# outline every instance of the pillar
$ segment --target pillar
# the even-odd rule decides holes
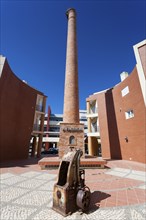
[[[38,137],[38,143],[37,154],[37,158],[40,158],[41,156],[42,142],[43,134],[39,134]]]
[[[36,136],[33,137],[32,148],[31,157],[34,157],[35,156],[36,146]]]

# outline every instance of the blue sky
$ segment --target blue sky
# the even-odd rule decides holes
[[[64,85],[65,71],[66,49],[67,27],[67,19],[65,15],[66,10],[72,7],[76,9],[77,15],[77,31],[78,53],[79,91],[80,109],[86,109],[86,99],[90,94],[112,87],[120,82],[120,73],[123,71],[131,72],[136,64],[136,62],[133,50],[133,46],[146,38],[146,0],[140,0],[88,0],[84,1],[78,0],[75,1],[67,0],[68,1],[58,0],[51,1],[47,0],[1,0],[1,16],[0,53],[7,58],[13,72],[21,79],[27,81],[28,84],[44,93],[47,97],[47,106],[50,105],[53,113],[63,113]]]

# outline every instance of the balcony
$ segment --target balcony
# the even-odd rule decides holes
[[[91,118],[98,117],[98,113],[90,113],[86,115],[88,117],[86,118]]]
[[[86,134],[88,135],[86,136],[94,137],[98,137],[99,138],[100,137],[100,133],[98,132],[90,132]]]
[[[33,130],[36,131],[40,131],[40,125],[38,124],[34,124],[33,126]]]
[[[43,137],[43,142],[59,142],[59,137]]]
[[[41,105],[36,104],[36,111],[43,112],[43,106]]]
[[[91,129],[91,131],[87,133],[87,136],[98,137],[100,137],[100,130],[99,125],[98,127],[95,123],[94,127],[92,124]]]

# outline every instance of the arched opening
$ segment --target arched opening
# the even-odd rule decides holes
[[[74,136],[70,136],[69,140],[69,144],[72,145],[76,144],[75,143],[75,137]]]

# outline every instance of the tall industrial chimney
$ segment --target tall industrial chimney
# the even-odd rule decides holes
[[[69,9],[68,9],[66,13],[68,21],[67,45],[66,56],[66,69],[65,78],[64,99],[64,105],[63,122],[60,126],[60,130],[59,151],[59,156],[62,157],[66,151],[68,151],[70,147],[79,148],[84,151],[84,125],[80,123],[79,122],[79,102],[78,81],[78,68],[77,49],[76,28],[76,14],[75,9],[71,8]]]
[[[65,82],[64,101],[64,109],[63,122],[66,123],[79,123],[79,107],[78,88],[78,69],[77,54],[77,50],[76,31],[76,13],[74,9],[68,9],[66,13],[68,20],[68,27],[67,42],[66,61],[66,69]]]

